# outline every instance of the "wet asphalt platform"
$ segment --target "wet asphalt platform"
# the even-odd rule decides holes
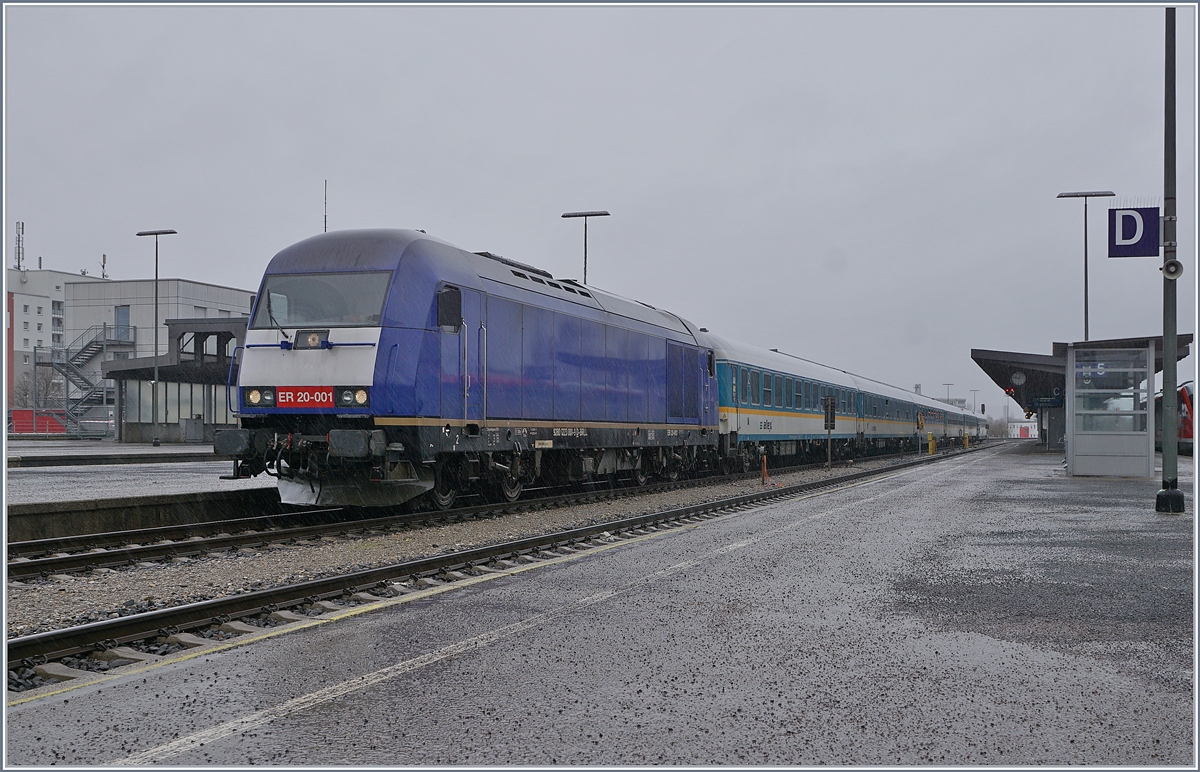
[[[211,444],[163,444],[157,448],[148,443],[117,443],[110,439],[98,440],[53,439],[49,440],[9,439],[7,443],[6,503],[17,504],[181,494],[275,486],[275,480],[265,475],[237,480],[220,480],[221,475],[232,475],[233,463],[213,454]]]
[[[1059,455],[1032,454],[1012,445],[902,472],[836,492],[807,496],[640,538],[435,594],[394,599],[387,607],[24,702],[9,694],[7,750],[8,764],[351,765],[733,764],[738,765],[1194,765],[1192,460],[1181,459],[1181,487],[1188,491],[1187,514],[1174,517],[1153,512],[1156,481],[1066,478]]]

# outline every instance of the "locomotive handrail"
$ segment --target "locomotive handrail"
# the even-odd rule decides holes
[[[348,346],[364,346],[375,347],[377,344],[373,342],[358,342],[338,343],[327,341],[321,341],[320,349],[327,349]],[[243,348],[257,348],[261,347],[272,348],[279,348],[285,350],[292,350],[296,347],[292,342],[284,340],[277,343],[265,344],[246,344]]]
[[[230,365],[226,383],[227,405],[228,412],[233,415],[240,415],[240,412],[234,410],[232,405],[231,396],[233,392],[233,388],[231,384],[232,380],[232,374],[235,364],[238,351],[246,347],[244,346],[235,346],[234,350],[230,358]]]

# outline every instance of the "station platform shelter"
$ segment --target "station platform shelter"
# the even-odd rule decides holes
[[[1112,339],[1074,343],[1053,342],[1051,355],[978,349],[972,349],[971,356],[978,366],[1030,416],[1036,415],[1039,443],[1049,450],[1065,450],[1066,427],[1066,375],[1069,347],[1076,345],[1092,348],[1128,349],[1146,345],[1152,341],[1155,348],[1154,374],[1162,371],[1163,353],[1162,336]],[[1189,355],[1193,334],[1178,334],[1178,359],[1182,360]]]
[[[248,319],[244,317],[167,319],[168,353],[158,357],[158,382],[157,397],[158,437],[162,443],[211,443],[217,429],[237,428],[237,417],[230,408],[237,405],[226,383],[237,383],[237,366],[230,363],[236,347],[244,344]],[[116,382],[116,441],[145,443],[154,440],[154,356],[103,362],[103,376]]]

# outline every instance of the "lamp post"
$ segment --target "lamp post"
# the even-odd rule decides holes
[[[1112,197],[1116,195],[1111,191],[1082,191],[1078,192],[1066,192],[1058,194],[1057,198],[1084,198],[1084,204],[1084,324],[1084,341],[1089,341],[1088,306],[1088,262],[1087,199],[1093,197]]]
[[[155,267],[154,300],[154,378],[152,384],[152,417],[154,429],[154,435],[152,445],[156,447],[160,446],[158,414],[157,413],[157,393],[159,378],[158,358],[159,328],[159,269],[158,236],[177,234],[177,231],[170,229],[161,229],[137,232],[136,236],[155,236]]]
[[[947,388],[947,398],[946,403],[950,405],[950,386],[955,385],[952,383],[943,383]]]
[[[1156,495],[1156,511],[1164,513],[1183,513],[1185,509],[1185,495],[1178,487],[1178,387],[1177,358],[1178,352],[1176,274],[1170,276],[1166,268],[1175,261],[1178,248],[1177,235],[1176,107],[1175,8],[1166,8],[1165,28],[1164,129],[1163,286],[1162,456],[1162,487]],[[1152,390],[1152,374],[1147,385]]]
[[[974,412],[976,404],[976,398],[975,396],[979,390],[973,389],[974,390],[969,390],[972,394],[972,412]]]
[[[587,218],[591,217],[610,216],[610,213],[606,211],[585,211],[581,212],[570,212],[562,214],[562,218],[577,218],[582,217],[584,220],[584,248],[583,279],[583,284],[587,285]]]

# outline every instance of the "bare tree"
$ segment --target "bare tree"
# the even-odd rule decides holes
[[[41,409],[60,406],[63,398],[63,380],[52,368],[40,366],[37,370],[36,408]],[[9,408],[33,408],[35,392],[33,377],[26,371],[15,382],[10,398]]]

